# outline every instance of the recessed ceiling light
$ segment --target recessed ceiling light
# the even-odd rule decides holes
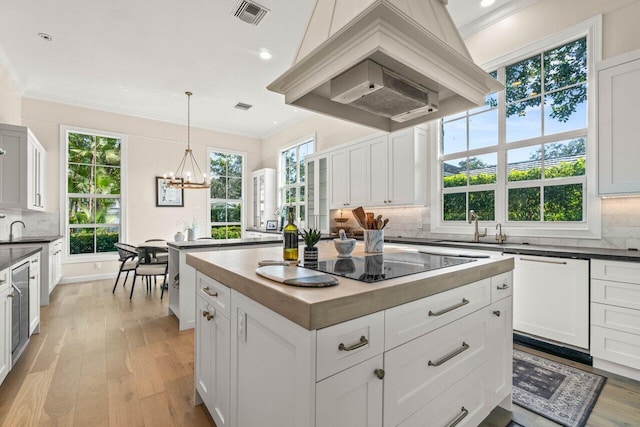
[[[273,121],[273,124],[278,124],[278,121]]]
[[[267,50],[266,49],[262,49],[259,54],[259,57],[264,60],[269,60],[272,58],[272,54]]]
[[[49,41],[53,41],[53,37],[49,34],[45,33],[38,33],[38,36],[42,38],[44,40]]]
[[[495,2],[495,0],[482,0],[480,4],[482,8],[483,7],[487,7],[493,5]]]

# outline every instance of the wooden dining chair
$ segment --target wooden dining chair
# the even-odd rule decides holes
[[[114,293],[118,283],[120,277],[123,272],[127,272],[123,282],[123,287],[125,286],[128,278],[129,272],[135,270],[138,264],[137,259],[138,254],[134,246],[119,242],[114,244],[118,253],[119,257],[120,266],[116,280],[113,288],[112,293]]]
[[[138,276],[143,277],[145,281],[148,294],[151,290],[151,280],[152,276],[157,284],[157,277],[162,275],[162,288],[161,299],[163,298],[164,290],[167,284],[168,264],[166,260],[163,262],[159,262],[157,258],[151,258],[150,262],[146,263],[147,256],[146,249],[136,248],[138,256],[138,264],[134,271],[134,277],[130,294],[130,299],[132,298],[136,282]]]

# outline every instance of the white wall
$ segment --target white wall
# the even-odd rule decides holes
[[[127,234],[122,240],[135,244],[151,238],[161,238],[171,240],[178,228],[176,224],[178,220],[191,220],[194,216],[205,224],[209,210],[207,203],[208,192],[201,190],[185,190],[184,207],[159,208],[155,206],[155,177],[175,169],[183,155],[186,147],[186,126],[162,122],[28,98],[24,98],[22,105],[22,119],[24,125],[30,127],[47,151],[46,172],[47,180],[46,211],[58,212],[60,207],[60,124],[126,134],[128,139],[127,160]],[[192,148],[201,168],[207,166],[206,147],[212,147],[247,152],[247,173],[258,168],[261,155],[260,140],[202,129],[192,128],[191,133]],[[101,271],[97,271],[92,263],[65,264],[63,272],[64,278],[114,272],[117,265],[113,262],[102,263]],[[249,194],[249,179],[246,179],[245,195]]]
[[[11,76],[7,69],[4,67],[0,61],[0,123],[6,123],[16,125],[21,125],[21,92],[18,86]],[[3,52],[0,49],[0,60]]]

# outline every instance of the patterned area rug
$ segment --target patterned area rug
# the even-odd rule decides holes
[[[514,403],[564,426],[571,427],[584,427],[606,381],[605,377],[591,373],[521,351],[514,349],[513,370],[513,403]]]

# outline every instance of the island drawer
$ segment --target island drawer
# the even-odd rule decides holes
[[[640,262],[627,262],[603,260],[591,260],[591,278],[612,281],[640,284]]]
[[[513,276],[512,272],[508,272],[492,277],[491,280],[491,303],[498,301],[507,297],[512,296],[513,290]]]
[[[9,269],[4,269],[6,270],[0,271],[0,292],[4,290],[9,287],[10,287],[9,278]]]
[[[211,278],[199,272],[197,272],[196,289],[197,295],[201,296],[206,302],[210,304],[221,314],[230,319],[230,288]]]
[[[634,309],[640,309],[640,285],[628,283],[594,279],[591,279],[591,301],[606,304]]]
[[[491,310],[482,309],[452,323],[385,353],[384,367],[385,371],[384,396],[384,425],[397,425],[426,404],[439,396],[454,384],[461,380],[487,361],[492,351],[490,347],[490,335],[492,316]]]
[[[385,311],[385,350],[391,349],[454,321],[481,308],[489,305],[491,300],[491,279],[486,279],[395,307]]]
[[[384,351],[384,313],[382,311],[331,326],[317,331],[317,355],[316,382],[321,380],[379,354]]]

